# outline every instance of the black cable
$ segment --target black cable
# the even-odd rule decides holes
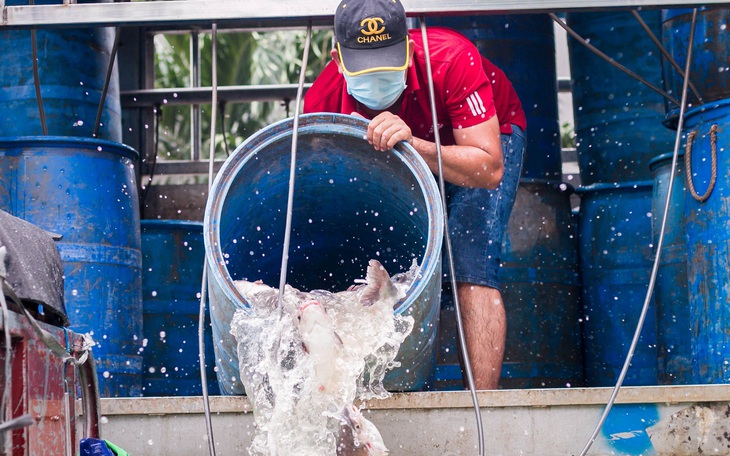
[[[636,10],[631,10],[632,14],[642,27],[650,38],[658,48],[662,54],[667,60],[684,79],[685,73],[673,57],[672,57],[653,32]],[[703,100],[699,92],[691,80],[687,83],[700,104],[704,104]]]
[[[31,31],[32,63],[32,65],[36,98],[39,110],[39,114],[43,135],[48,135],[47,123],[41,94],[39,75],[37,51],[37,39],[36,35],[37,31],[34,27]],[[29,5],[34,5],[34,0],[29,0]]]
[[[595,54],[613,66],[642,83],[654,91],[658,93],[673,103],[679,105],[679,101],[672,97],[666,92],[650,83],[640,76],[614,60],[589,43],[578,34],[557,16],[553,13],[549,13],[549,16],[569,34]]]
[[[108,90],[109,83],[112,75],[112,72],[116,58],[120,33],[120,27],[115,27],[115,36],[111,52],[105,80],[100,100],[94,125],[93,136],[94,138],[98,137],[98,131],[100,127],[100,123],[104,105]]]

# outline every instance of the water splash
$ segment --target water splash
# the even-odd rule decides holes
[[[370,260],[367,282],[338,293],[321,290],[303,292],[287,285],[284,295],[281,318],[277,309],[278,291],[261,283],[242,281],[234,282],[251,306],[250,312],[236,311],[231,324],[231,333],[236,337],[241,379],[254,408],[255,434],[248,453],[252,455],[337,455],[339,446],[350,437],[355,446],[364,445],[353,424],[353,418],[362,418],[354,403],[374,398],[384,398],[390,395],[382,384],[387,371],[398,366],[395,358],[402,343],[413,329],[414,320],[411,316],[394,315],[393,308],[406,292],[420,271],[415,261],[408,272],[389,277],[387,283],[378,283],[376,273],[385,271],[378,261]],[[316,335],[305,331],[313,331],[302,325],[301,316],[314,301],[327,312],[319,318]],[[381,439],[371,422],[367,422],[372,428],[366,438]],[[381,440],[374,446],[383,448],[375,454],[388,454]],[[363,299],[363,295],[379,297],[375,300]],[[306,347],[305,340],[314,346]]]

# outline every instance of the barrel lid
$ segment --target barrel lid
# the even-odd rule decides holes
[[[19,147],[51,147],[68,148],[72,147],[85,149],[111,152],[123,155],[133,160],[139,160],[139,153],[130,146],[117,142],[101,139],[67,136],[24,136],[0,137],[0,149],[4,148]]]
[[[660,166],[662,164],[667,161],[672,161],[674,154],[672,151],[667,153],[661,154],[657,156],[650,160],[649,165],[651,171],[654,171],[656,167]],[[677,154],[680,158],[684,156],[684,152],[681,148]]]
[[[676,18],[683,15],[687,15],[692,14],[693,8],[675,8],[671,9],[662,9],[662,23]],[[698,7],[698,12],[707,10],[710,8],[704,7]]]
[[[688,119],[692,118],[709,111],[714,110],[720,111],[717,115],[725,115],[728,113],[722,112],[730,108],[730,98],[727,98],[698,105],[692,107],[685,112],[685,126]],[[677,108],[669,112],[662,122],[665,127],[675,130],[677,129],[679,121],[679,109]]]

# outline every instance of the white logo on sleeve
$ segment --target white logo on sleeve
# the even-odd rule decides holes
[[[467,99],[472,115],[476,117],[485,113],[486,113],[486,109],[480,96],[478,92],[474,92],[468,96]]]

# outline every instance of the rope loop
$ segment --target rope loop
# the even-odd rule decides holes
[[[711,161],[711,175],[709,184],[707,190],[703,195],[699,195],[696,191],[693,180],[692,165],[691,161],[692,147],[693,142],[697,134],[696,130],[691,131],[687,137],[684,160],[685,162],[687,185],[692,197],[699,202],[703,202],[707,200],[711,194],[716,183],[717,175],[717,133],[719,129],[718,124],[713,124],[710,129]]]

